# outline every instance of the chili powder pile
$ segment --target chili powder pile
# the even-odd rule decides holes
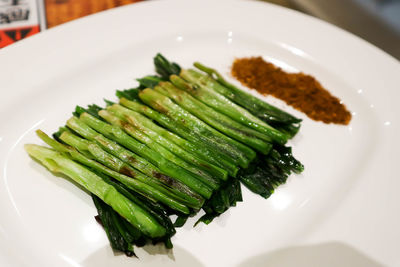
[[[264,95],[271,95],[284,101],[298,110],[302,111],[309,117],[314,120],[326,123],[333,123],[347,125],[351,119],[351,114],[341,102],[338,98],[332,95],[312,76],[301,73],[288,73],[271,63],[265,61],[260,57],[252,57],[250,58],[240,58],[235,60],[232,66],[231,71],[232,75],[244,85],[250,88],[256,89],[260,93]]]

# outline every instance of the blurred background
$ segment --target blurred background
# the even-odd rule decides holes
[[[377,46],[398,59],[400,59],[400,0],[336,0],[332,1],[320,0],[257,0],[284,6],[319,18],[329,22],[355,34]],[[143,1],[141,0],[0,0],[0,48],[6,46],[44,30],[81,17],[98,12],[119,6]]]

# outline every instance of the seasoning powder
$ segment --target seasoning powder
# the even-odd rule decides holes
[[[284,101],[298,110],[302,111],[309,117],[314,120],[326,123],[334,123],[347,125],[351,119],[351,114],[341,102],[338,98],[332,95],[312,76],[301,73],[288,73],[277,67],[271,63],[265,61],[260,57],[253,57],[249,58],[240,58],[235,60],[232,66],[231,71],[232,75],[244,85],[250,88],[256,89],[260,93],[264,95],[271,95]]]

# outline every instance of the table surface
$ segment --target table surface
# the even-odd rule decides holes
[[[141,1],[142,0],[45,0],[46,17],[47,21],[47,27],[50,28],[69,21],[91,14],[112,8]]]

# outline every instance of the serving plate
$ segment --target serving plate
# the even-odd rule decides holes
[[[398,97],[400,65],[398,61],[363,40],[321,21],[281,7],[254,1],[184,1],[172,0],[146,2],[114,9],[65,24],[17,43],[0,51],[0,85],[2,96],[0,100],[0,168],[0,266],[267,266],[399,266],[400,262],[398,252],[400,236],[399,193],[400,183],[397,170],[399,143]],[[102,98],[115,99],[114,90],[136,86],[135,78],[153,72],[152,58],[158,51],[185,67],[197,60],[216,68],[233,82],[228,70],[235,57],[260,55],[288,71],[302,71],[314,76],[352,111],[353,119],[348,126],[328,125],[311,120],[275,99],[266,99],[304,119],[300,133],[291,142],[295,156],[306,165],[303,175],[293,175],[267,201],[243,188],[244,201],[207,226],[202,225],[192,228],[195,217],[173,237],[174,249],[169,252],[159,246],[147,246],[136,250],[139,259],[113,254],[103,231],[93,218],[96,212],[89,195],[64,178],[54,176],[29,157],[23,150],[24,143],[42,143],[33,132],[39,128],[49,133],[56,131],[70,116],[75,105],[102,104]]]

